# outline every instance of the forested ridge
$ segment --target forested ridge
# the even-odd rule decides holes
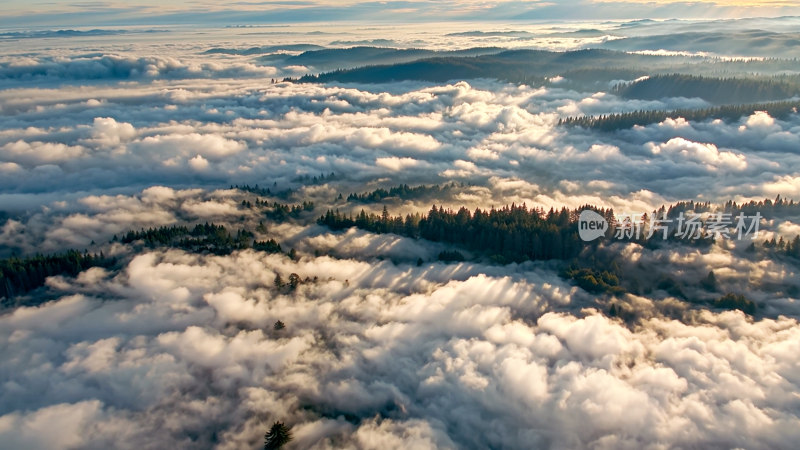
[[[457,183],[450,183],[442,186],[438,185],[423,185],[411,187],[407,184],[403,184],[386,189],[382,188],[378,188],[370,192],[356,193],[349,194],[346,200],[349,202],[366,203],[374,203],[382,201],[388,198],[395,198],[405,200],[410,200],[428,197],[434,197],[449,192],[457,187]]]
[[[628,67],[632,69],[639,67],[660,68],[665,70],[672,65],[686,61],[691,58],[679,57],[643,55],[597,49],[588,49],[564,52],[556,52],[540,50],[510,50],[495,54],[472,56],[427,58],[405,63],[367,66],[354,69],[344,69],[313,75],[307,75],[296,80],[300,82],[355,82],[378,83],[407,80],[445,81],[459,79],[491,78],[512,82],[531,84],[546,84],[547,78],[578,70],[594,70],[610,67]]]
[[[460,250],[471,252],[474,256],[485,257],[498,264],[536,260],[558,260],[569,264],[562,274],[590,292],[616,295],[631,290],[635,292],[639,288],[635,280],[628,280],[613,263],[595,261],[593,256],[599,242],[587,243],[579,239],[578,218],[581,211],[589,209],[597,212],[610,223],[606,241],[613,236],[617,221],[613,210],[586,205],[576,209],[548,209],[513,204],[500,208],[468,210],[465,206],[456,210],[434,205],[426,214],[416,213],[393,217],[385,206],[381,214],[369,213],[363,210],[354,216],[331,209],[316,220],[318,224],[337,230],[353,227],[376,233],[389,233],[453,245],[450,249],[440,252],[438,260],[449,262],[460,262],[466,259]],[[212,223],[190,225],[182,224],[129,231],[110,240],[137,248],[174,248],[193,253],[225,255],[235,251],[247,249],[270,253],[284,253],[283,247],[274,239],[258,240],[257,235],[264,236],[268,230],[264,222],[259,222],[254,233],[246,228],[233,229]],[[0,297],[11,298],[43,286],[47,277],[58,275],[73,276],[91,267],[112,267],[117,261],[99,254],[71,250],[58,254],[0,259]],[[682,213],[728,214],[732,217],[737,214],[760,215],[765,218],[780,214],[797,214],[800,210],[800,202],[778,198],[740,203],[730,201],[721,205],[689,201],[662,207],[649,213],[675,220]],[[749,249],[760,248],[762,257],[787,257],[794,261],[800,261],[800,236],[753,241]],[[261,207],[264,215],[278,222],[289,219],[301,212],[313,210],[313,204],[307,201],[297,205],[285,205],[263,201],[257,198],[254,202],[243,200],[239,207],[246,209]],[[428,193],[443,189],[437,186],[412,187],[401,185],[396,188],[379,189],[371,193],[351,194],[356,201],[387,197],[383,193],[401,196],[405,193],[423,192]],[[691,241],[676,237],[674,229],[670,229],[668,242],[684,245],[704,246],[714,241],[707,233]],[[648,288],[664,290],[679,298],[685,298],[681,286],[673,280],[665,279]],[[649,239],[643,234],[623,239],[649,247],[663,245],[664,240],[656,238]],[[721,304],[734,304],[738,299],[728,298]],[[293,259],[297,256],[292,248],[288,253]]]
[[[237,250],[252,248],[263,251],[276,252],[282,252],[280,245],[272,239],[265,241],[257,241],[253,232],[246,229],[238,229],[234,235],[225,226],[206,223],[195,225],[192,229],[182,225],[160,227],[126,232],[119,241],[125,244],[133,244],[140,243],[149,248],[164,247],[176,248],[195,253],[210,253],[220,255],[225,255]]]
[[[658,74],[630,83],[621,83],[612,88],[612,93],[628,99],[657,100],[672,97],[701,98],[711,103],[720,105],[731,104],[753,103],[784,100],[800,95],[800,79],[796,76],[754,77],[731,77],[717,78],[686,74]]]
[[[48,255],[38,255],[22,258],[16,256],[5,259],[0,259],[0,298],[9,298],[26,293],[39,287],[43,286],[47,277],[58,275],[75,276],[86,269],[97,266],[108,267],[114,264],[114,259],[105,257],[102,253],[98,254],[70,250],[64,253]]]
[[[630,129],[637,125],[642,126],[663,122],[664,120],[682,118],[688,121],[698,122],[715,119],[733,121],[762,110],[777,119],[786,119],[797,113],[800,106],[800,100],[791,100],[778,102],[721,106],[697,109],[659,110],[642,110],[633,112],[592,116],[567,117],[559,120],[558,124],[565,126],[575,126],[609,132]]]
[[[489,78],[516,83],[547,85],[553,77],[563,77],[566,85],[579,88],[592,88],[616,80],[634,80],[646,75],[655,76],[704,76],[713,79],[754,78],[765,79],[768,75],[800,71],[800,61],[796,59],[726,59],[697,56],[665,55],[652,55],[602,49],[587,49],[562,52],[554,51],[520,49],[484,54],[479,53],[441,56],[429,55],[414,60],[393,63],[389,60],[365,59],[359,64],[336,64],[334,58],[341,60],[354,49],[326,49],[322,68],[329,71],[296,78],[287,77],[284,81],[323,83],[334,82],[382,83],[406,80],[443,81]],[[768,82],[761,86],[754,90],[764,95],[778,95],[782,87],[768,87]],[[746,81],[739,84],[729,82],[729,86],[738,89],[743,96],[753,95],[745,89]],[[301,57],[311,59],[324,55],[313,51]],[[373,49],[383,54],[388,49]],[[752,101],[764,101],[760,98]]]
[[[527,260],[569,259],[576,256],[585,246],[578,236],[577,223],[578,216],[583,209],[594,209],[609,220],[613,220],[613,211],[588,206],[574,210],[566,209],[546,211],[540,208],[529,209],[525,204],[519,206],[513,205],[498,209],[483,210],[478,208],[473,212],[464,207],[454,210],[433,206],[427,214],[409,214],[405,216],[390,216],[385,206],[381,215],[361,211],[355,216],[342,214],[337,210],[328,210],[317,222],[335,230],[355,227],[377,233],[393,233],[409,237],[458,245],[464,248],[484,254],[498,262],[521,262]]]
[[[238,229],[234,234],[224,226],[206,223],[189,227],[185,225],[163,226],[124,233],[121,237],[114,236],[111,241],[146,248],[175,248],[194,253],[225,255],[237,250],[251,248],[255,250],[270,253],[283,253],[280,244],[273,239],[260,241],[255,238],[255,234],[245,229]],[[47,255],[37,255],[23,258],[15,257],[0,260],[0,298],[12,298],[43,286],[47,277],[59,275],[74,276],[91,267],[110,267],[117,261],[112,258],[106,258],[103,253],[97,254],[69,250],[62,253]],[[256,229],[260,232],[266,232],[263,222]]]
[[[463,206],[456,210],[434,205],[426,214],[415,213],[402,216],[392,216],[385,205],[381,214],[369,213],[362,209],[358,214],[345,214],[336,209],[330,209],[317,220],[318,224],[337,230],[355,227],[377,233],[392,233],[413,238],[455,244],[467,249],[491,256],[500,261],[513,261],[559,259],[568,259],[575,256],[585,245],[578,237],[577,221],[581,211],[592,210],[604,217],[610,226],[606,236],[612,236],[618,221],[613,209],[604,209],[589,204],[576,209],[565,208],[545,210],[541,207],[529,208],[525,204],[519,205],[512,204],[499,209],[476,209],[472,211]],[[670,220],[668,240],[672,242],[683,242],[689,245],[707,246],[714,241],[707,232],[695,239],[684,239],[676,235],[676,224],[680,215],[687,213],[705,214],[704,220],[709,220],[709,214],[727,214],[733,228],[736,224],[736,216],[742,214],[749,220],[757,214],[768,218],[776,214],[800,213],[800,203],[777,196],[774,200],[752,201],[739,203],[731,201],[718,205],[707,202],[680,202],[644,213],[640,219],[647,226],[650,216]],[[656,243],[664,239],[649,239],[644,232],[637,235],[620,239],[645,245],[649,241]]]

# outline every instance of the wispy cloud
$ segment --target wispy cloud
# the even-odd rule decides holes
[[[374,20],[384,22],[407,22],[451,20],[574,19],[609,19],[697,17],[717,18],[724,17],[771,16],[798,14],[800,10],[796,3],[782,0],[735,1],[702,0],[691,2],[676,0],[607,0],[569,0],[564,2],[501,0],[448,1],[408,0],[381,2],[333,1],[242,1],[224,4],[202,1],[153,2],[149,1],[125,2],[90,2],[78,3],[67,1],[27,2],[11,1],[4,4],[6,13],[0,24],[8,26],[42,25],[77,26],[101,25],[189,23],[223,25],[242,23],[315,22]]]

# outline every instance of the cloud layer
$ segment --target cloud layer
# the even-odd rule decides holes
[[[612,134],[558,126],[559,117],[707,105],[697,98],[627,101],[610,94],[478,80],[384,85],[321,85],[272,82],[272,78],[303,74],[307,67],[282,68],[245,51],[207,54],[209,48],[245,49],[262,43],[199,36],[166,44],[141,38],[80,46],[80,34],[67,44],[30,38],[0,59],[0,256],[89,248],[117,258],[115,267],[87,269],[75,277],[53,276],[18,308],[6,303],[0,317],[0,442],[15,448],[259,448],[268,425],[279,419],[292,426],[296,448],[791,448],[800,437],[798,360],[800,336],[797,262],[723,241],[706,248],[664,245],[658,249],[619,243],[600,249],[597,256],[614,255],[625,274],[652,285],[667,277],[680,284],[691,304],[658,287],[613,299],[586,292],[560,277],[556,262],[491,265],[476,261],[448,265],[435,261],[445,245],[352,229],[335,233],[313,222],[326,209],[381,211],[382,204],[350,204],[338,196],[395,185],[457,182],[437,197],[388,201],[392,214],[427,211],[432,203],[483,208],[513,203],[544,207],[612,206],[619,212],[643,212],[676,200],[724,201],[777,196],[800,198],[799,119],[778,120],[760,112],[733,122],[691,123],[679,118]],[[206,222],[253,229],[265,222],[257,238],[274,238],[297,258],[244,250],[220,257],[162,249],[140,249],[108,241],[130,229]],[[240,206],[256,195],[226,188],[233,183],[271,187],[281,202],[315,201],[316,207],[295,220],[275,224],[259,210]],[[711,308],[699,282],[713,270],[719,292],[740,292],[758,304],[757,316]],[[258,29],[271,45],[361,39],[361,35],[287,33]],[[468,43],[528,39],[525,33],[451,35],[465,27],[436,34],[448,48]],[[800,221],[789,212],[763,221],[764,238],[797,235]],[[295,291],[275,288],[275,276],[307,278]],[[611,301],[635,312],[628,322],[608,315]],[[585,45],[582,39],[553,37],[552,47]],[[338,176],[315,183],[300,177],[333,173]],[[623,27],[663,27],[649,22]],[[589,39],[605,39],[603,29]]]
[[[316,258],[291,262],[281,256],[264,256],[248,251],[225,257],[202,257],[171,251],[139,254],[117,275],[93,268],[73,280],[51,280],[51,288],[63,295],[57,302],[17,310],[0,318],[4,363],[0,433],[17,447],[66,446],[86,447],[213,446],[224,449],[257,446],[267,424],[280,419],[294,426],[297,445],[306,448],[384,448],[411,445],[452,448],[524,447],[533,442],[546,447],[630,448],[714,445],[735,447],[789,447],[798,436],[797,399],[784,393],[796,391],[799,381],[794,370],[800,328],[795,319],[748,321],[741,312],[701,313],[693,325],[655,316],[634,331],[592,309],[579,310],[581,294],[539,270],[491,276],[493,269],[457,269],[436,264],[419,267]],[[293,294],[279,294],[271,285],[275,273],[319,277]],[[288,324],[283,332],[270,329],[277,319]]]
[[[278,183],[287,188],[300,175],[336,172],[355,184],[381,178],[426,183],[455,180],[489,188],[524,180],[524,187],[509,199],[543,203],[601,203],[618,206],[639,200],[653,204],[698,196],[708,200],[775,196],[776,186],[785,186],[784,196],[800,195],[792,180],[797,179],[797,118],[783,123],[760,112],[737,123],[691,123],[675,120],[612,134],[557,127],[559,117],[658,108],[704,106],[701,100],[624,101],[609,94],[581,93],[554,88],[520,87],[489,82],[461,82],[440,86],[423,86],[408,83],[389,93],[370,87],[346,87],[283,83],[273,84],[247,79],[159,81],[133,85],[105,84],[99,88],[11,89],[0,92],[4,100],[0,138],[0,187],[8,194],[24,195],[92,189],[136,189],[156,183],[217,187],[242,183]]]

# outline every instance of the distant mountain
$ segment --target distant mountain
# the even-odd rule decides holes
[[[242,55],[263,55],[270,54],[282,51],[293,52],[303,52],[324,49],[322,46],[311,44],[293,44],[291,45],[282,45],[264,46],[245,48],[224,48],[218,47],[212,48],[204,52],[204,54],[219,54]]]
[[[792,76],[765,78],[713,78],[679,74],[653,76],[647,79],[620,86],[614,92],[627,99],[655,100],[670,97],[701,98],[711,103],[718,104],[750,103],[788,99],[800,95],[800,77]]]
[[[440,82],[457,79],[492,78],[517,82],[542,82],[545,78],[559,75],[580,69],[586,70],[591,69],[601,73],[606,72],[609,68],[624,67],[632,69],[636,67],[665,68],[688,61],[691,58],[641,55],[597,49],[568,52],[555,52],[536,50],[513,50],[494,54],[475,56],[457,56],[428,58],[410,62],[387,65],[373,65],[356,69],[340,70],[302,78],[301,81],[312,82],[328,82],[332,81],[347,82],[378,83],[394,81],[415,80]]]
[[[384,47],[388,47],[397,46],[398,43],[396,41],[389,39],[385,39],[379,38],[381,39],[355,40],[337,40],[330,43],[331,46],[367,46]]]
[[[744,30],[740,31],[691,32],[633,37],[609,41],[602,44],[601,48],[624,51],[665,50],[673,51],[706,52],[726,56],[789,58],[800,58],[800,33],[779,33],[761,30]]]
[[[449,33],[444,36],[453,37],[531,37],[536,36],[535,34],[527,31],[479,31],[474,31],[459,32]]]
[[[445,36],[452,37],[502,37],[524,39],[549,38],[556,37],[574,38],[587,37],[597,37],[614,34],[612,31],[605,31],[597,29],[578,29],[580,30],[547,32],[539,32],[535,33],[527,31],[471,31],[450,33]]]
[[[25,31],[6,32],[0,33],[0,39],[18,39],[41,38],[56,38],[104,36],[125,34],[133,31],[121,30],[98,29],[84,30],[62,29],[60,30],[47,30]],[[155,30],[136,31],[146,33],[159,32]]]
[[[448,56],[423,57],[427,51],[366,48],[332,49],[305,53],[288,59],[298,64],[311,58],[329,65],[343,59],[354,65],[358,59],[345,56],[353,53],[363,61],[363,67],[345,68],[301,78],[302,82],[335,82],[380,83],[409,80],[440,82],[459,79],[489,78],[512,82],[545,83],[557,76],[560,86],[572,89],[593,89],[608,90],[611,83],[634,80],[645,75],[681,74],[710,76],[719,81],[719,73],[729,77],[752,78],[754,73],[763,76],[800,71],[800,60],[777,59],[738,61],[727,61],[718,59],[692,56],[643,54],[596,49],[561,52],[537,50],[513,50],[475,56],[459,56],[490,49],[474,49],[457,52],[448,52]],[[744,83],[728,81],[727,85],[740,90],[742,98],[753,98],[747,101],[763,101],[794,96],[791,86],[762,80],[752,85],[754,92],[748,94]],[[673,79],[673,87],[650,88],[646,83],[639,94],[632,87],[631,98],[660,98],[672,96],[689,96],[712,95],[713,92],[701,92],[707,88],[701,81],[689,91],[681,92],[684,86]],[[724,90],[714,88],[713,102],[726,103]],[[385,59],[394,60],[401,54],[414,61],[395,63],[382,63]]]
[[[355,46],[357,47],[308,51],[286,59],[284,63],[288,65],[299,65],[312,68],[314,72],[350,68],[368,65],[385,64],[395,64],[409,62],[431,57],[465,57],[500,53],[505,49],[494,47],[483,47],[451,51],[437,51],[422,49],[401,49],[385,47],[365,46]]]
[[[774,118],[785,120],[796,116],[800,107],[800,101],[796,100],[787,101],[751,104],[735,104],[699,109],[682,109],[670,111],[664,110],[644,110],[624,113],[593,116],[570,117],[559,121],[559,125],[568,126],[575,126],[609,132],[629,129],[635,126],[644,126],[661,122],[670,118],[676,119],[681,118],[691,122],[701,122],[716,119],[732,121],[748,116],[760,111],[765,112]]]

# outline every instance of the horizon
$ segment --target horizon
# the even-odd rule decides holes
[[[330,22],[353,23],[374,21],[385,24],[396,23],[424,23],[448,21],[503,22],[529,21],[542,22],[550,21],[659,20],[679,19],[692,20],[717,20],[792,17],[800,15],[800,6],[789,2],[724,2],[700,0],[691,2],[671,1],[630,1],[572,0],[565,2],[494,1],[468,2],[399,1],[393,2],[354,2],[286,1],[242,2],[224,6],[197,1],[165,2],[85,2],[77,3],[66,0],[23,2],[14,0],[0,5],[0,27],[9,28],[54,26],[59,27],[161,26],[190,25],[219,26],[262,24]]]

